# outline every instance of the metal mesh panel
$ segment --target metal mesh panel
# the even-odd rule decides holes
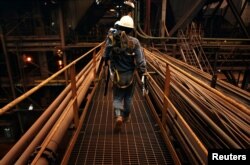
[[[114,113],[112,107],[112,94],[111,83],[110,85],[108,95],[104,98],[104,82],[102,82],[99,87],[93,99],[87,116],[88,116],[84,123],[80,134],[70,157],[69,165],[98,164],[124,164],[122,165],[131,164],[173,164],[172,159],[161,136],[159,128],[154,121],[138,86],[136,88],[132,106],[131,122],[126,123],[124,124],[120,133],[114,133],[113,129],[114,127]]]

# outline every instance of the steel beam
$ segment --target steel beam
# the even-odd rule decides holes
[[[176,31],[182,28],[184,28],[184,26],[191,22],[198,12],[199,12],[206,2],[205,0],[196,0],[196,1],[189,10],[187,7],[186,14],[185,12],[181,18],[171,30],[169,33],[169,36],[173,36],[174,33],[176,33]]]
[[[237,10],[233,2],[231,1],[233,0],[227,0],[227,2],[232,12],[239,24],[244,34],[247,38],[250,38],[250,35],[249,35],[246,27]]]

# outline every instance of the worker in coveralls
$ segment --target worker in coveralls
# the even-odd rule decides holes
[[[146,62],[142,48],[138,39],[129,35],[132,31],[134,27],[134,21],[130,16],[126,15],[121,18],[118,22],[118,30],[108,36],[108,38],[106,41],[106,45],[104,54],[104,58],[106,65],[108,60],[110,60],[110,76],[113,83],[113,105],[115,117],[115,126],[114,131],[118,132],[122,129],[122,124],[127,121],[130,117],[131,108],[135,85],[135,73],[136,69],[141,77],[146,73]]]

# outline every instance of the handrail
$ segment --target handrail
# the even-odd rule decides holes
[[[59,75],[64,72],[68,69],[73,65],[74,65],[83,58],[87,56],[87,55],[93,51],[98,47],[99,47],[104,43],[102,42],[94,48],[93,48],[86,53],[82,56],[78,58],[63,68],[52,75],[50,77],[43,81],[39,84],[28,91],[17,98],[0,109],[0,116],[25,99],[45,85],[50,81],[52,80]]]
[[[174,123],[174,125],[178,125],[177,120],[182,126],[182,128],[188,130],[189,140],[191,139],[193,141],[193,145],[198,146],[199,149],[195,149],[192,151],[199,155],[199,161],[205,163],[208,152],[207,150],[200,140],[190,127],[189,125],[179,112],[172,102],[166,94],[164,94],[163,90],[150,74],[148,75],[149,79],[149,82],[152,83],[152,88],[153,90],[157,90],[157,94],[159,97],[162,107],[162,116],[169,116],[174,115],[175,120],[173,121]],[[153,59],[151,55],[149,55],[150,53],[149,51],[145,50],[147,58],[152,58],[151,60],[148,60],[148,64],[151,65],[151,61],[157,61]],[[163,74],[159,73],[156,74],[159,74],[161,78],[165,79],[165,77]],[[171,66],[172,64],[164,62],[167,67],[167,65]],[[164,108],[168,108],[168,111],[163,112],[163,110]],[[166,127],[164,123],[162,123],[164,128],[166,129]],[[173,114],[169,111],[171,108]],[[164,100],[168,101],[166,102],[168,103],[164,103]],[[163,66],[162,65],[158,64],[158,66],[160,65],[162,68]],[[164,106],[168,105],[168,107],[166,107]],[[168,132],[170,131],[165,131]]]
[[[149,92],[151,99],[155,99],[154,101],[161,111],[162,115],[164,115],[164,108],[168,108],[166,115],[168,116],[166,124],[162,123],[166,133],[174,131],[176,134],[178,140],[181,144],[187,154],[193,154],[189,157],[193,162],[206,163],[208,151],[212,146],[209,145],[209,139],[214,137],[219,139],[224,147],[237,148],[242,148],[247,147],[247,131],[250,118],[249,117],[250,110],[243,104],[218,91],[191,74],[178,65],[172,60],[168,59],[166,54],[162,55],[156,54],[144,49],[149,69]],[[163,74],[167,71],[166,66],[169,66],[171,75],[170,80],[171,97],[169,97],[163,92],[164,86],[164,81],[166,81],[166,76]],[[208,135],[208,138],[204,137],[207,130],[204,128],[203,123],[211,129],[217,135],[215,136]],[[194,119],[198,119],[197,123],[193,124],[192,118],[191,114],[195,114]],[[196,75],[196,72],[193,67],[189,67]],[[209,75],[204,73],[205,77]],[[168,103],[164,103],[166,99]],[[220,120],[220,124],[216,123]],[[220,142],[216,142],[219,146]],[[199,128],[197,124],[200,124]],[[222,115],[226,117],[221,117]]]
[[[72,122],[74,117],[78,114],[78,110],[74,111],[75,108],[79,108],[82,101],[86,96],[89,87],[94,80],[97,68],[100,64],[101,56],[103,51],[102,47],[104,43],[104,41],[98,45],[90,50],[86,53],[69,64],[62,69],[51,76],[27,92],[11,102],[1,109],[2,114],[7,111],[14,106],[35,92],[40,88],[56,77],[62,73],[67,71],[67,69],[74,69],[74,67],[78,62],[91,53],[94,53],[92,57],[96,60],[90,60],[89,62],[82,70],[78,75],[70,75],[76,78],[76,85],[77,95],[73,97],[72,93],[73,89],[71,84],[75,82],[71,81],[57,98],[53,102],[42,114],[31,127],[19,140],[1,160],[0,164],[12,164],[16,161],[17,164],[25,164],[30,157],[31,153],[34,152],[37,146],[41,145],[40,149],[35,157],[36,164],[46,164],[44,161],[40,162],[42,159],[38,156],[42,154],[40,153],[47,152],[43,149],[49,149],[54,152],[55,152],[58,146],[54,144],[55,142],[59,144],[63,136]],[[74,107],[74,100],[78,100],[76,104],[79,107]],[[95,54],[95,50],[101,48],[99,52]],[[75,124],[75,128],[78,128],[80,126]],[[66,112],[68,115],[63,116]],[[62,120],[65,116],[66,118]]]
[[[222,80],[218,80],[215,89],[216,89],[223,92],[223,91],[227,91],[227,95],[231,97],[233,97],[234,100],[237,100],[245,104],[245,106],[247,102],[247,106],[249,109],[250,105],[249,101],[250,99],[250,93],[240,88],[233,85]],[[167,56],[158,50],[157,49],[153,49],[157,55],[168,59],[168,60],[172,62],[177,66],[187,71],[188,72],[192,71],[192,75],[199,76],[198,80],[199,79],[206,83],[207,84],[211,84],[211,81],[212,75],[211,75],[206,72],[202,72],[201,70],[191,67],[187,64],[170,56]]]
[[[229,97],[226,96],[220,92],[213,88],[212,88],[203,82],[198,79],[194,77],[188,73],[184,71],[178,67],[174,65],[167,59],[156,56],[155,57],[160,60],[161,60],[169,65],[174,69],[185,75],[189,78],[202,86],[207,89],[210,90],[218,95],[227,101],[231,103],[236,107],[243,111],[247,114],[250,115],[250,113],[249,109],[245,106],[242,106],[244,105],[238,103],[238,102],[234,100]],[[146,51],[150,53],[152,53],[147,50]]]

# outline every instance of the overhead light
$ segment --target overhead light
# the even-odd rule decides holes
[[[115,9],[111,9],[108,11],[115,12]]]
[[[31,63],[32,61],[32,57],[25,54],[23,54],[23,61],[26,63]]]
[[[60,58],[61,57],[63,53],[61,49],[57,49],[57,54]]]
[[[29,111],[33,110],[33,108],[34,108],[32,104],[30,104],[28,108]]]
[[[58,63],[60,70],[63,66],[63,61],[62,60],[58,60]]]
[[[31,57],[27,57],[26,60],[27,62],[31,62],[32,60],[32,58]]]

